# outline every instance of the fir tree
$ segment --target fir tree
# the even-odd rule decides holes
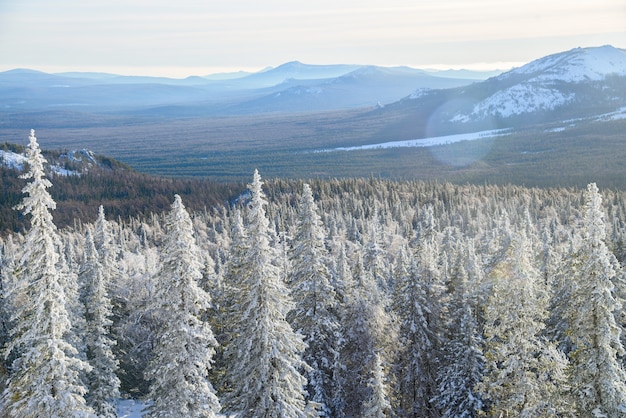
[[[31,217],[31,226],[26,236],[22,255],[19,265],[19,277],[12,299],[14,308],[12,338],[4,355],[16,354],[7,388],[3,394],[4,408],[10,417],[36,417],[93,416],[93,411],[86,404],[84,397],[86,390],[80,379],[81,373],[90,370],[89,364],[77,358],[77,350],[66,340],[72,327],[64,285],[59,266],[61,244],[50,212],[56,205],[47,190],[52,183],[45,178],[44,167],[46,160],[42,157],[33,129],[31,131],[27,160],[30,170],[21,177],[32,180],[22,189],[25,196],[18,208]]]
[[[301,335],[294,332],[286,319],[287,312],[293,309],[293,303],[281,278],[281,273],[276,264],[281,255],[278,250],[270,245],[272,233],[265,210],[266,202],[259,173],[255,170],[252,182],[249,186],[251,198],[246,229],[249,241],[245,267],[239,271],[239,294],[242,298],[236,302],[242,313],[235,326],[237,333],[229,347],[227,355],[234,362],[229,372],[229,379],[232,389],[227,401],[230,409],[239,413],[241,417],[304,417],[308,414],[304,397],[304,386],[306,382],[300,371],[309,369],[300,357],[306,346]]]
[[[211,384],[207,378],[217,343],[208,324],[200,319],[202,312],[209,308],[210,296],[200,288],[197,283],[202,277],[202,268],[199,251],[194,239],[191,219],[182,203],[180,196],[176,195],[170,211],[165,220],[165,237],[162,249],[162,266],[156,278],[152,309],[157,312],[160,323],[155,340],[156,344],[144,376],[151,381],[148,397],[152,402],[148,409],[147,417],[214,417],[221,407]]]

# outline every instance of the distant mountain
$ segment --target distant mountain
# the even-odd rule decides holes
[[[356,65],[309,65],[295,61],[254,73],[234,73],[203,77],[195,76],[179,79],[159,77],[125,76],[103,73],[85,73],[77,72],[52,74],[22,69],[0,72],[0,112],[68,110],[86,113],[117,112],[160,116],[185,117],[265,112],[285,112],[339,109],[373,105],[397,100],[419,87],[440,88],[469,84],[474,80],[434,76],[426,72],[405,67],[388,68]]]
[[[395,134],[401,133],[405,137],[425,137],[499,128],[512,128],[547,122],[588,117],[609,113],[626,106],[626,51],[610,46],[589,48],[580,48],[544,57],[495,77],[463,87],[443,91],[419,89],[409,96],[378,112],[396,112],[406,115],[397,126],[388,128]]]
[[[274,90],[282,86],[286,87],[246,102],[240,103],[225,109],[226,113],[245,114],[273,112],[296,112],[319,111],[381,106],[400,99],[416,88],[425,89],[444,89],[472,84],[475,80],[449,78],[433,76],[427,72],[406,67],[394,67],[362,66],[335,78],[306,80],[296,79],[290,79],[279,85],[275,86]]]
[[[293,61],[281,65],[277,67],[264,70],[236,80],[240,86],[250,86],[256,88],[268,87],[277,85],[291,79],[304,80],[335,78],[353,71],[362,66],[356,65],[316,65],[304,64],[298,61]]]

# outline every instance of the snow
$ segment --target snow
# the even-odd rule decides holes
[[[489,116],[508,117],[521,114],[540,111],[551,110],[571,102],[575,99],[575,94],[565,94],[555,89],[547,88],[531,84],[517,84],[507,89],[499,91],[486,99],[481,101],[475,105],[471,114],[467,115],[457,115],[449,121],[454,122],[467,122],[471,120],[483,119]]]
[[[20,171],[24,171],[24,164],[27,159],[24,155],[9,151],[0,150],[0,164],[12,169]],[[72,161],[80,162],[85,159],[88,165],[97,164],[93,152],[84,149],[79,151],[74,150],[62,155],[61,158],[66,158]],[[73,170],[69,170],[58,165],[50,164],[50,170],[54,173],[61,176],[71,176],[73,175],[80,176],[79,172]]]
[[[423,97],[429,94],[429,93],[433,90],[429,88],[420,88],[416,90],[409,96],[409,99],[413,100],[416,99]]]
[[[73,175],[80,176],[80,173],[75,171],[66,169],[61,167],[57,165],[51,165],[50,168],[52,171],[54,173],[61,176],[68,176]]]
[[[500,80],[523,76],[523,81],[498,92],[477,103],[470,113],[456,115],[449,121],[463,123],[495,116],[505,118],[521,114],[553,110],[558,107],[571,103],[576,99],[576,94],[564,92],[557,87],[563,83],[573,84],[588,81],[600,81],[611,75],[626,76],[626,50],[616,48],[608,46],[593,48],[579,48],[541,58],[519,68],[498,76]]]
[[[138,418],[143,416],[143,409],[147,408],[148,404],[141,401],[130,399],[125,400],[119,400],[117,404],[117,412],[119,418]]]
[[[612,74],[626,76],[626,51],[609,46],[591,48],[578,48],[562,53],[552,55],[539,59],[506,74],[506,76],[524,74],[528,75],[536,73],[541,74],[528,81],[550,81],[557,80],[574,83],[591,80],[599,81]]]
[[[72,150],[66,153],[61,155],[61,158],[66,158],[71,161],[77,162],[81,162],[85,160],[90,164],[98,164],[95,158],[95,154],[91,151],[86,149],[82,149],[80,150]]]
[[[622,107],[613,112],[601,115],[596,118],[597,121],[616,120],[626,119],[626,107]]]
[[[405,147],[428,147],[451,144],[456,142],[477,140],[482,139],[499,136],[508,135],[508,130],[503,129],[499,130],[492,130],[469,133],[451,135],[427,138],[398,141],[394,141],[382,143],[348,147],[341,147],[316,151],[319,152],[346,151],[376,149],[381,149]]]
[[[0,159],[3,163],[3,164],[9,168],[15,169],[21,172],[24,168],[24,164],[27,160],[25,156],[20,154],[15,153],[10,151],[6,151],[0,150]]]

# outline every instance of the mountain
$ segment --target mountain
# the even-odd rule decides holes
[[[392,67],[362,66],[347,73],[334,78],[322,79],[289,79],[282,83],[273,87],[271,93],[227,108],[225,112],[233,114],[250,114],[272,112],[299,112],[322,111],[380,106],[399,100],[409,92],[417,88],[428,89],[444,89],[471,84],[476,80],[438,77],[424,71],[405,67]]]
[[[316,65],[304,64],[298,61],[293,61],[281,65],[275,68],[266,69],[261,71],[236,80],[238,85],[242,87],[248,87],[259,88],[273,86],[280,84],[291,79],[305,80],[320,79],[328,79],[338,77],[356,69],[361,66],[355,65]]]
[[[96,219],[99,205],[107,207],[107,215],[114,219],[142,218],[168,210],[175,194],[180,194],[185,200],[185,205],[192,210],[200,211],[212,207],[220,205],[236,196],[244,186],[240,184],[217,183],[207,179],[177,179],[156,177],[137,172],[128,166],[107,156],[97,155],[85,149],[62,152],[43,149],[42,153],[48,162],[44,167],[53,184],[49,190],[57,205],[53,215],[57,226],[61,227],[74,224],[77,219]],[[0,193],[0,238],[9,231],[18,232],[25,228],[28,220],[13,208],[23,199],[22,189],[27,181],[18,176],[25,171],[25,146],[3,142],[0,146],[0,176],[2,180],[2,193]]]
[[[400,134],[406,139],[470,132],[488,129],[519,128],[536,124],[597,116],[616,111],[626,106],[626,51],[610,46],[578,48],[544,57],[492,78],[463,87],[446,90],[419,90],[378,112],[403,114],[404,118],[394,127],[388,127],[390,133]]]
[[[52,74],[22,69],[0,72],[0,112],[17,112],[67,110],[89,114],[114,113],[149,115],[161,117],[186,117],[266,112],[285,112],[338,109],[373,105],[397,100],[419,86],[440,88],[469,84],[475,80],[433,76],[423,71],[407,68],[389,68],[354,65],[309,65],[295,61],[251,74],[241,73],[221,74],[203,77],[195,76],[179,79],[159,77],[125,76],[103,73],[84,73],[76,72]],[[328,92],[321,95],[316,92]]]

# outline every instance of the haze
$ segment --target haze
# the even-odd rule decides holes
[[[333,1],[245,0],[214,1],[114,0],[98,2],[79,0],[22,0],[0,3],[0,70],[28,68],[51,72],[74,71],[91,71],[176,77],[242,70],[252,71],[294,60],[312,64],[371,64],[387,66],[404,65],[420,68],[510,69],[545,55],[573,48],[609,44],[621,48],[626,47],[626,4],[623,0],[513,1],[490,0],[388,1],[356,0]]]

